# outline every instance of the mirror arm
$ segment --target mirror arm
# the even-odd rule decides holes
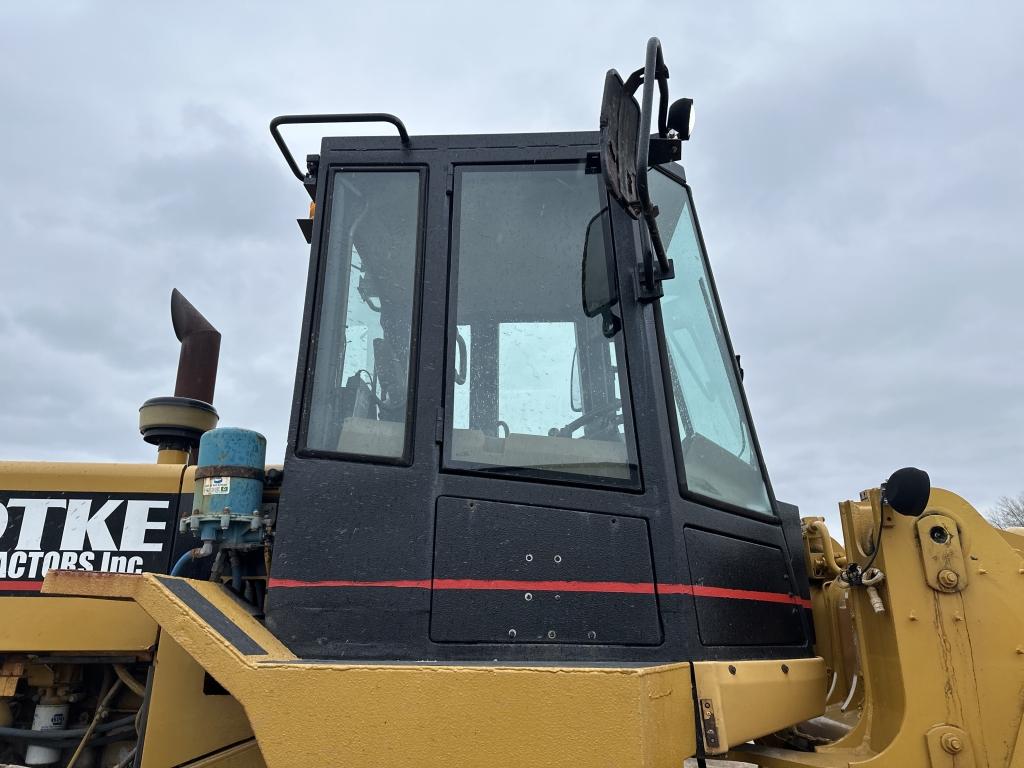
[[[654,94],[654,83],[658,83],[659,91],[658,138],[667,138],[668,79],[669,73],[664,63],[660,41],[655,36],[648,41],[646,60],[642,78],[643,86],[640,127],[638,133],[636,173],[637,190],[641,206],[641,213],[647,235],[643,249],[643,272],[640,284],[640,299],[652,300],[660,297],[663,293],[659,283],[674,276],[673,266],[666,253],[656,221],[659,209],[651,202],[648,179]],[[637,73],[633,73],[629,79],[632,84]],[[654,263],[657,259],[657,275]]]

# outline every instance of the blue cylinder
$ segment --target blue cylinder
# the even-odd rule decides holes
[[[236,428],[220,428],[208,431],[202,435],[198,454],[194,503],[196,511],[203,517],[228,515],[249,516],[260,509],[263,493],[263,475],[265,467],[266,438],[257,432]]]

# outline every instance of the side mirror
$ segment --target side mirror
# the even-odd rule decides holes
[[[587,317],[603,316],[604,322],[603,331],[606,337],[614,336],[621,326],[611,309],[620,300],[614,270],[614,262],[611,249],[607,245],[610,234],[610,215],[607,206],[593,216],[588,224],[585,235],[582,260],[582,308]]]
[[[613,68],[606,75],[600,118],[601,154],[601,170],[607,188],[613,199],[620,203],[634,219],[639,217],[641,209],[637,186],[637,171],[636,158],[641,114],[639,105],[617,72]]]

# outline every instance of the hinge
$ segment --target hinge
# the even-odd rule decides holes
[[[706,748],[710,753],[716,753],[720,751],[720,739],[716,721],[712,699],[708,698],[700,699],[700,710]]]
[[[444,408],[439,406],[436,410],[435,431],[435,442],[439,444],[443,443],[445,422],[444,417]]]

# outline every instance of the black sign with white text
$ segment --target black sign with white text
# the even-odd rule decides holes
[[[177,516],[178,494],[65,493],[0,491],[0,594],[37,592],[47,570],[68,569],[130,573],[149,571],[166,572]]]

